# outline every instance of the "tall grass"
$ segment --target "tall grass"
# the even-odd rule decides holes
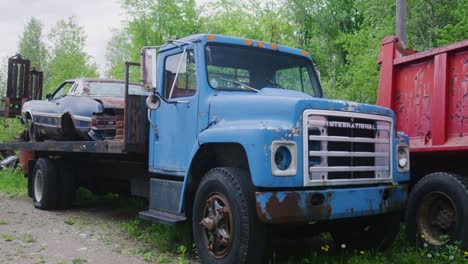
[[[19,119],[17,118],[0,118],[0,143],[11,141],[17,139],[21,133],[25,128],[21,123]]]
[[[13,170],[7,169],[3,169],[5,170],[0,170],[0,192],[6,194],[11,197],[23,196],[27,196],[27,178],[23,176],[23,172],[19,169]]]

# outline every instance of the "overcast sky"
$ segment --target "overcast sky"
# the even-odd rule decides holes
[[[41,20],[44,26],[45,32],[49,32],[50,28],[59,20],[68,18],[70,16],[75,16],[80,26],[83,26],[87,35],[85,51],[93,57],[95,62],[99,64],[101,74],[105,65],[105,52],[107,43],[111,37],[111,29],[120,27],[121,21],[124,17],[124,11],[121,9],[119,0],[0,0],[0,59],[13,56],[17,50],[19,37],[21,35],[28,20],[31,16],[35,16]]]

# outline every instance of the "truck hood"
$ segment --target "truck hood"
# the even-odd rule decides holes
[[[301,92],[276,88],[263,88],[259,93],[244,91],[222,91],[213,97],[210,106],[210,119],[226,118],[230,120],[235,119],[245,119],[270,120],[275,119],[290,120],[293,122],[302,114],[305,109],[327,110],[364,113],[384,116],[388,116],[394,118],[394,113],[390,109],[373,105],[357,103],[348,101],[323,98],[316,98]]]

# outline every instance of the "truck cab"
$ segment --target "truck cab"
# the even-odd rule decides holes
[[[319,77],[310,54],[302,50],[266,42],[218,35],[201,34],[171,41],[160,47],[143,47],[142,52],[142,83],[151,93],[146,101],[149,125],[148,168],[150,179],[149,210],[140,213],[140,217],[160,222],[174,224],[186,221],[191,222],[198,253],[204,263],[255,263],[265,256],[259,252],[266,247],[266,235],[279,226],[297,226],[310,230],[330,231],[336,243],[363,248],[388,246],[398,232],[400,213],[407,199],[407,185],[410,179],[408,136],[395,130],[395,116],[392,110],[382,107],[324,98]]]

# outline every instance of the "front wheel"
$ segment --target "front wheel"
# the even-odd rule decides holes
[[[193,234],[199,255],[203,263],[221,263],[225,264],[236,263],[261,263],[264,258],[266,234],[264,224],[260,223],[257,217],[255,206],[254,191],[251,185],[249,172],[235,168],[214,168],[205,175],[198,188],[195,197],[193,209]]]
[[[458,175],[440,172],[436,172],[428,175],[421,179],[414,187],[411,192],[407,208],[407,232],[408,240],[419,245],[426,243],[433,246],[440,246],[452,241],[461,241],[464,248],[468,248],[468,214],[468,179]]]
[[[393,213],[367,217],[354,220],[347,220],[336,229],[331,232],[334,242],[337,248],[346,247],[347,249],[366,250],[370,249],[377,250],[384,250],[391,246],[392,243],[395,239],[399,231],[401,214],[399,212]]]

